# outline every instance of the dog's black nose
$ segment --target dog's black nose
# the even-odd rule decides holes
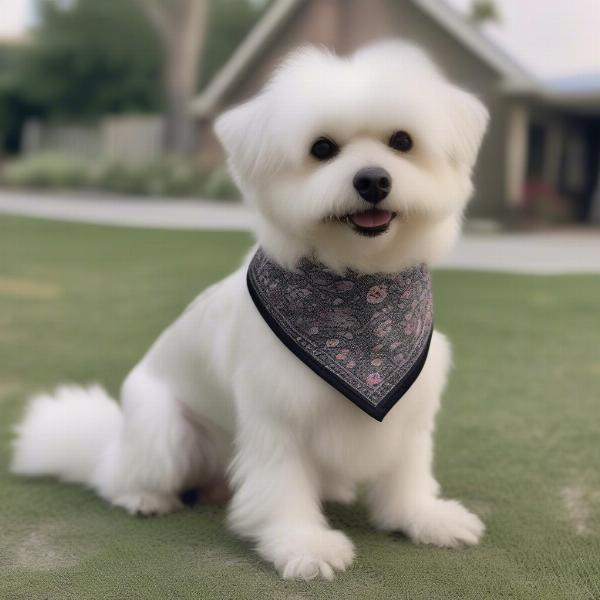
[[[372,204],[376,204],[384,199],[389,193],[391,189],[391,176],[386,170],[380,167],[368,167],[357,172],[353,180],[353,186],[363,199]]]

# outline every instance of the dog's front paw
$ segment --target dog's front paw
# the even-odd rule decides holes
[[[312,528],[307,530],[281,531],[274,535],[267,535],[259,542],[258,551],[263,557],[273,563],[280,574],[286,579],[295,579],[308,580],[319,578],[330,580],[334,577],[336,571],[344,571],[351,563],[354,557],[354,548],[352,542],[341,532],[324,528]]]
[[[469,511],[457,501],[452,500],[435,499],[426,503],[406,516],[406,521],[400,528],[416,543],[430,544],[441,547],[454,548],[463,545],[474,545],[478,543],[485,529],[484,525],[478,517]]]
[[[134,492],[120,495],[111,500],[114,505],[123,508],[132,515],[145,516],[156,516],[166,514],[180,509],[183,505],[177,496],[168,494],[153,492]]]

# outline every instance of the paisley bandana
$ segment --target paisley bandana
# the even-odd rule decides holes
[[[415,266],[394,274],[361,274],[353,271],[337,274],[322,264],[305,258],[300,261],[295,271],[286,270],[271,260],[260,247],[249,265],[247,277],[249,292],[259,312],[277,337],[307,366],[369,415],[380,421],[409,389],[420,373],[427,357],[433,329],[431,274],[425,265]]]

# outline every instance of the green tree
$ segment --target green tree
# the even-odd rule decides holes
[[[130,111],[155,111],[161,106],[160,77],[160,55],[155,34],[135,3],[130,0],[80,0],[67,10],[54,0],[40,0],[41,23],[34,35],[34,40],[25,57],[22,77],[24,92],[31,103],[44,106],[49,117],[94,118],[107,113],[118,113]]]
[[[494,0],[472,0],[469,13],[469,18],[475,25],[481,25],[490,22],[496,22],[500,21],[500,15]]]
[[[165,59],[165,48],[156,28],[136,0],[38,0],[39,23],[28,46],[11,49],[5,54],[0,47],[0,143],[6,150],[17,151],[23,122],[31,116],[64,121],[93,120],[108,113],[142,112],[159,112],[167,107],[164,83],[168,65]],[[228,58],[258,19],[269,2],[252,0],[214,0],[210,5],[204,50],[200,49],[201,39],[195,40],[193,52],[202,53],[192,61],[194,73],[188,80],[186,98],[197,91],[200,80],[203,86]],[[185,108],[185,100],[178,105]]]
[[[10,153],[16,153],[19,149],[22,125],[25,119],[34,115],[42,114],[42,107],[36,105],[24,94],[21,76],[23,69],[23,50],[21,46],[3,45],[0,48],[0,155],[4,151]]]

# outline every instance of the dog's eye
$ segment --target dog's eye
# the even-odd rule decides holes
[[[313,144],[311,148],[310,153],[313,157],[320,161],[325,161],[334,157],[339,151],[338,145],[331,139],[324,137],[319,137]]]
[[[408,152],[412,149],[413,145],[413,141],[410,135],[405,131],[401,130],[396,132],[389,138],[389,146],[398,151],[403,152]]]

